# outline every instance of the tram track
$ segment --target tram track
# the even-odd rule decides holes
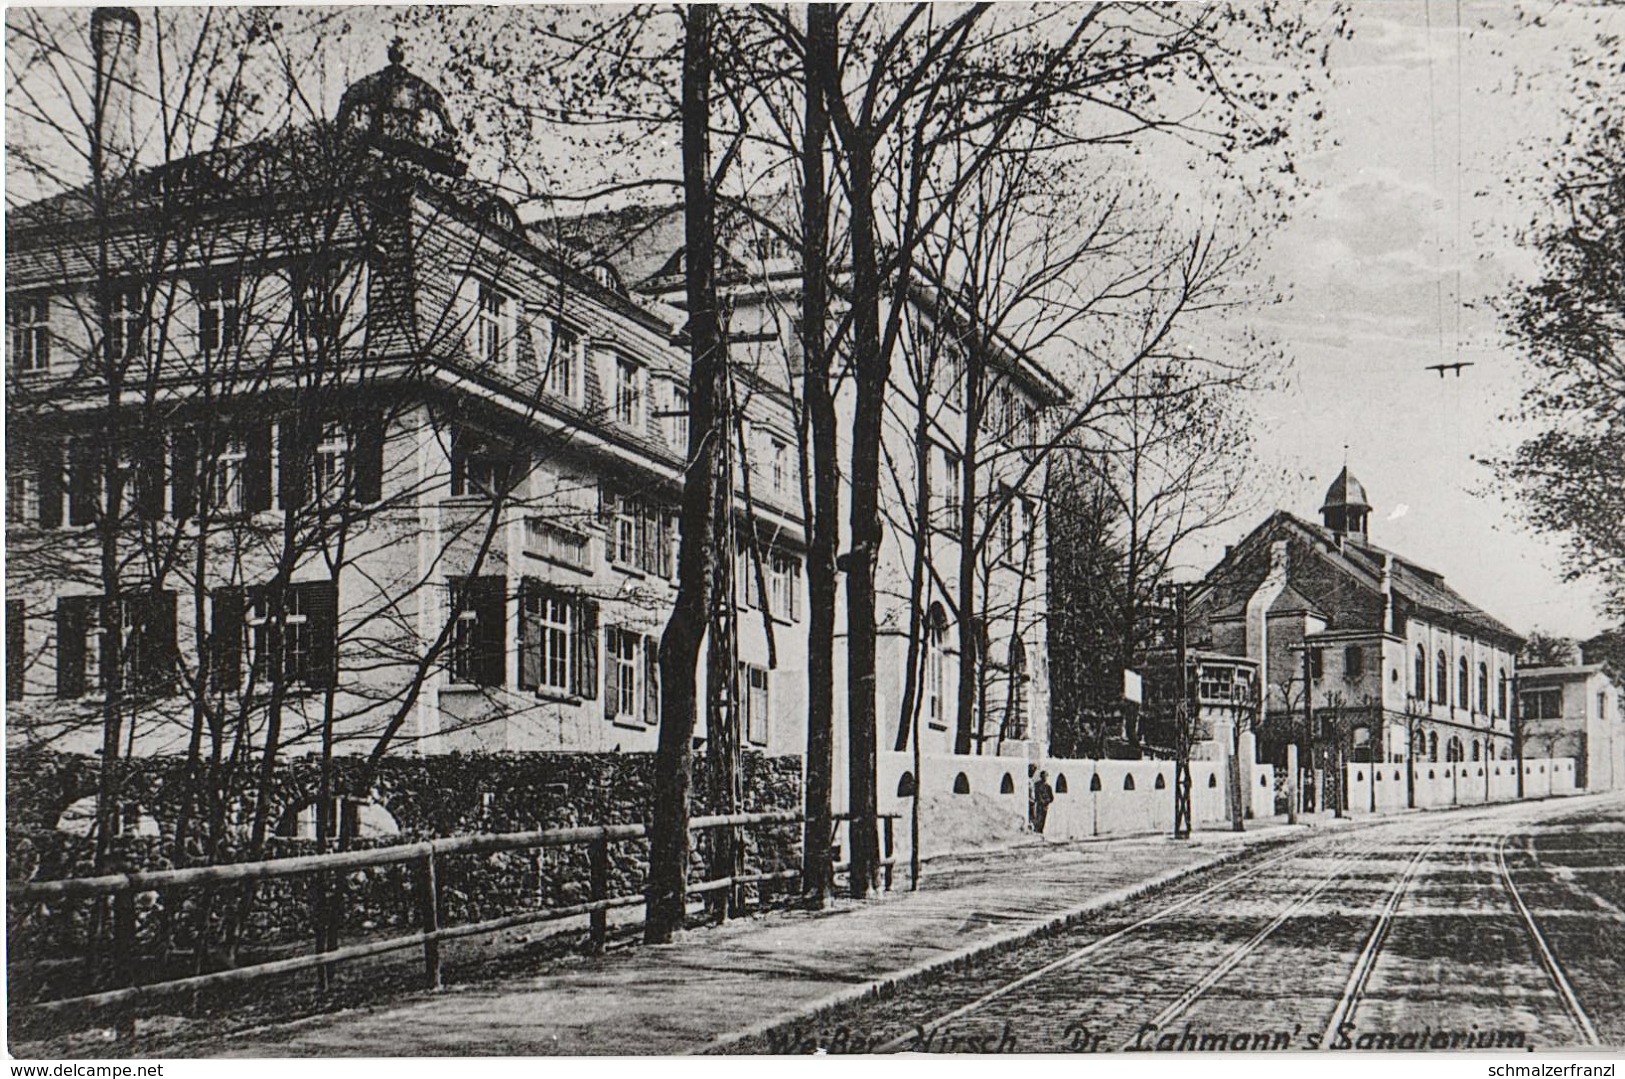
[[[1321,855],[1336,844],[1338,837],[1331,836],[1319,842],[1301,844],[1231,875],[1128,925],[1115,930],[1038,967],[1006,980],[974,999],[919,1024],[912,1031],[876,1046],[874,1052],[895,1052],[930,1041],[932,1033],[974,1015],[1003,998],[1044,979],[1057,976],[1132,939],[1135,935],[1203,902],[1224,897],[1226,893],[1292,860]],[[1229,952],[1216,964],[1196,975],[1166,1011],[1176,1015],[1185,1010],[1260,947],[1266,939],[1339,879],[1345,872],[1379,847],[1378,840],[1364,839],[1354,847],[1334,852],[1334,866],[1296,895],[1261,928]]]
[[[1589,1046],[1599,1046],[1601,1042],[1595,1026],[1581,1003],[1560,963],[1524,899],[1520,891],[1505,857],[1506,844],[1511,835],[1510,831],[1498,838],[1495,847],[1495,859],[1501,882],[1521,919],[1535,948],[1541,963],[1578,1032]]]

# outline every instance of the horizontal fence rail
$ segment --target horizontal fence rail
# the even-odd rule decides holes
[[[128,904],[135,895],[191,888],[221,887],[310,874],[324,874],[406,864],[414,867],[419,929],[409,934],[345,946],[320,948],[313,953],[155,983],[130,985],[104,991],[32,1004],[30,1010],[41,1015],[143,1003],[175,994],[248,983],[261,979],[417,947],[424,948],[425,978],[431,989],[442,983],[439,943],[540,923],[588,915],[590,948],[601,951],[608,934],[608,911],[644,905],[644,894],[609,896],[609,844],[648,837],[648,826],[640,823],[455,836],[380,848],[221,865],[7,884],[8,901],[13,911],[68,900],[112,898],[115,904]],[[442,926],[438,862],[448,856],[580,846],[589,846],[590,901],[447,926]],[[721,878],[689,883],[687,893],[710,898],[720,913],[739,906],[737,888],[800,879],[799,867],[762,872],[736,872]],[[801,823],[803,816],[798,809],[695,817],[689,823],[690,833]],[[891,887],[895,814],[880,814],[884,835],[882,866],[887,890]],[[115,952],[133,953],[130,939],[114,940]],[[115,938],[120,925],[128,926],[128,919],[114,918]]]

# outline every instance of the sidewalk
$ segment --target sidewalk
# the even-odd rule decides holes
[[[946,856],[926,863],[920,892],[907,892],[907,866],[899,867],[894,894],[868,903],[839,902],[822,912],[782,911],[690,932],[672,946],[628,948],[544,973],[487,985],[454,987],[232,1036],[222,1043],[180,1050],[198,1056],[382,1056],[601,1054],[678,1054],[699,1051],[745,1030],[765,1028],[969,952],[988,948],[1222,860],[1252,845],[1287,840],[1308,830],[1265,819],[1248,822],[1248,832],[1202,831],[1186,844],[1155,835],[1047,844],[1040,840],[984,854]]]

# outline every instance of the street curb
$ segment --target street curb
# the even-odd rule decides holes
[[[1295,829],[1285,835],[1265,833],[1257,841],[1244,841],[1241,847],[1177,869],[1165,871],[1143,881],[1102,894],[1040,922],[1022,926],[988,940],[974,943],[952,952],[927,959],[911,967],[836,992],[797,1009],[720,1036],[684,1055],[708,1055],[789,1025],[814,1021],[820,1016],[839,1007],[868,999],[885,999],[916,982],[1010,950],[1036,938],[1065,931],[1100,911],[1140,898],[1188,878],[1235,861],[1258,850],[1310,839],[1313,835]]]

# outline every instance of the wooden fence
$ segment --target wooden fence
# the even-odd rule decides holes
[[[234,886],[271,879],[359,870],[405,863],[415,866],[418,932],[215,972],[149,984],[132,984],[104,991],[33,1004],[31,1011],[47,1014],[138,1004],[179,993],[192,992],[316,968],[329,969],[334,963],[417,947],[423,948],[424,978],[430,989],[442,985],[440,943],[538,923],[589,915],[589,948],[602,949],[608,935],[608,911],[645,904],[645,895],[609,895],[610,844],[648,837],[648,826],[640,823],[448,837],[382,848],[189,868],[8,884],[7,892],[13,925],[19,912],[55,902],[86,899],[113,901],[114,955],[134,955],[134,898],[142,893]],[[581,845],[589,846],[589,901],[572,905],[531,911],[454,926],[442,926],[438,860],[452,855],[483,854]],[[742,908],[744,887],[800,878],[799,867],[773,871],[737,874],[688,884],[689,896],[728,894],[718,910]],[[794,810],[696,817],[690,821],[691,833],[801,822],[803,814]],[[890,889],[894,862],[894,814],[884,814],[883,868],[885,888]]]

